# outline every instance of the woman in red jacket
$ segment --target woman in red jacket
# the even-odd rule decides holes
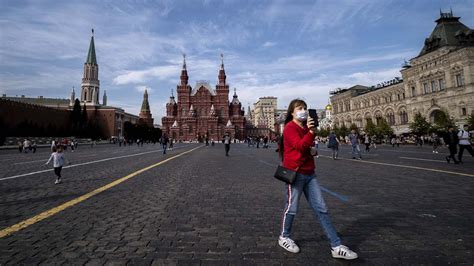
[[[279,238],[279,245],[289,252],[298,253],[300,249],[290,237],[293,220],[297,212],[299,200],[300,196],[304,193],[311,207],[319,218],[322,227],[331,244],[331,253],[334,258],[353,259],[357,258],[357,254],[342,244],[340,239],[332,223],[315,174],[315,165],[311,150],[315,136],[316,129],[312,118],[308,117],[307,106],[303,100],[295,99],[290,104],[287,111],[283,136],[281,139],[279,152],[283,159],[283,166],[297,171],[296,180],[291,184],[287,185],[287,192],[286,202],[280,237]]]

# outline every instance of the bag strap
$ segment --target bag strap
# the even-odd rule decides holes
[[[297,172],[300,168],[302,166],[308,161],[309,161],[308,157],[301,165],[296,168],[295,172]]]

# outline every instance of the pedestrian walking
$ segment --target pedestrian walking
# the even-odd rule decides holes
[[[459,164],[460,163],[456,160],[455,156],[457,152],[457,146],[459,142],[459,139],[457,134],[454,130],[454,127],[450,125],[447,133],[445,137],[445,142],[448,146],[450,154],[449,156],[446,156],[446,159],[449,164],[451,159],[453,160],[455,164]]]
[[[352,158],[355,159],[356,159],[356,155],[358,156],[357,159],[362,159],[362,158],[359,145],[359,136],[355,130],[351,130],[351,132],[348,137],[349,140],[351,144],[352,154]]]
[[[231,139],[230,135],[227,131],[225,134],[222,142],[224,143],[225,147],[225,156],[229,156],[229,154]]]
[[[26,138],[23,143],[23,149],[24,153],[28,153],[28,149],[29,151],[31,148],[28,140]]]
[[[268,148],[268,138],[266,135],[263,139],[263,148]]]
[[[393,136],[392,135],[391,142],[392,148],[394,148],[396,143],[396,138]]]
[[[52,140],[51,145],[51,152],[54,152],[56,148],[56,141],[54,140]]]
[[[20,141],[18,141],[17,145],[18,143],[18,149],[21,154],[23,151],[23,143]]]
[[[336,135],[335,135],[334,131],[331,131],[329,136],[328,137],[328,148],[332,149],[332,156],[333,160],[336,160],[338,156],[338,152],[339,142]]]
[[[314,212],[318,217],[326,235],[330,242],[332,258],[353,259],[358,258],[357,254],[342,244],[340,239],[332,223],[319,185],[316,179],[314,159],[310,152],[315,135],[316,129],[313,119],[308,117],[307,106],[303,100],[295,99],[289,105],[285,122],[284,134],[280,142],[280,147],[279,152],[282,159],[282,165],[289,169],[296,169],[296,179],[292,184],[288,184],[286,188],[286,201],[282,224],[281,233],[278,240],[279,245],[286,250],[293,253],[298,253],[300,250],[296,243],[290,238],[293,221],[296,215],[298,208],[300,196],[304,193],[306,198]],[[307,120],[307,125],[303,124]]]
[[[373,146],[376,151],[377,147],[375,140],[376,140],[376,135],[373,135],[370,140],[371,142],[371,146]]]
[[[173,150],[174,145],[174,141],[175,142],[173,138],[170,138],[169,141],[169,150]]]
[[[61,182],[61,177],[62,179],[61,172],[62,168],[65,162],[70,163],[66,158],[63,152],[63,148],[62,146],[58,146],[58,147],[53,149],[53,152],[48,160],[44,165],[48,165],[51,160],[53,160],[53,163],[54,171],[57,177],[55,183],[56,184],[62,183]]]
[[[459,147],[458,160],[461,164],[462,162],[463,153],[465,149],[470,153],[472,157],[474,157],[474,153],[470,141],[471,135],[468,130],[469,125],[465,124],[462,130],[458,132],[459,143]]]
[[[438,152],[438,148],[440,144],[440,140],[439,136],[435,133],[433,133],[432,136],[433,145],[433,149],[432,152],[437,154]]]
[[[33,153],[36,153],[37,147],[36,141],[33,141],[32,148]]]
[[[166,133],[162,135],[161,141],[163,150],[163,154],[166,154],[167,147],[169,140],[168,136]]]
[[[366,134],[364,137],[364,143],[366,147],[365,150],[366,153],[369,153],[370,151],[370,147],[371,143],[370,141],[370,137]]]

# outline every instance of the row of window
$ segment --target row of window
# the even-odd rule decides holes
[[[429,81],[425,81],[422,85],[423,89],[422,93],[425,94],[434,93],[440,91],[445,91],[446,87],[446,83],[444,78],[440,78]],[[363,102],[358,102],[354,104],[355,109],[366,108],[375,105],[379,105],[383,103],[381,97],[376,99]],[[345,103],[335,104],[333,108],[335,114],[338,113],[351,111],[351,107],[349,102],[343,102]],[[463,72],[460,72],[454,75],[455,87],[461,87],[465,85],[464,76]],[[384,103],[389,103],[395,100],[401,100],[405,99],[405,93],[398,93],[395,98],[394,94],[387,97],[383,97]],[[413,97],[417,96],[417,91],[415,86],[411,86],[411,96]]]
[[[355,109],[366,108],[375,105],[379,105],[383,103],[390,103],[394,101],[394,100],[398,100],[399,101],[405,99],[405,92],[401,92],[403,93],[393,94],[390,96],[386,96],[367,101],[359,102],[355,102],[354,105]],[[351,111],[351,107],[349,102],[345,102],[347,103],[339,104],[335,104],[334,107],[334,113],[338,113],[339,109],[342,112],[346,112]]]
[[[433,93],[439,91],[444,91],[445,89],[445,81],[442,77],[441,79],[433,80],[432,80],[429,82],[427,81],[423,83],[423,92],[424,94]],[[416,89],[414,86],[410,89],[412,90],[412,95],[413,97],[416,96]]]
[[[400,123],[402,125],[408,124],[408,115],[406,111],[402,111],[399,113]],[[395,114],[394,113],[390,113],[386,116],[386,120],[389,125],[392,126],[396,124]],[[376,119],[376,124],[380,124],[382,119],[384,119],[380,116],[377,116]],[[361,122],[360,120],[355,120],[356,124],[358,127],[362,127]],[[373,120],[370,118],[366,118],[366,124],[367,122]]]
[[[435,80],[427,81],[423,83],[423,94],[427,94],[432,93],[439,91],[444,91],[446,88],[445,78],[441,78]],[[465,85],[463,72],[454,75],[455,87],[461,87]],[[411,91],[412,97],[413,97],[417,96],[416,89],[415,85],[411,87]]]

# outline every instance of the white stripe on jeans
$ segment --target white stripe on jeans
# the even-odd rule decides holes
[[[281,235],[283,236],[284,230],[285,230],[285,226],[286,216],[289,211],[289,210],[291,206],[292,195],[291,192],[291,184],[288,184],[288,206],[284,213],[283,221],[282,226],[282,231]]]

